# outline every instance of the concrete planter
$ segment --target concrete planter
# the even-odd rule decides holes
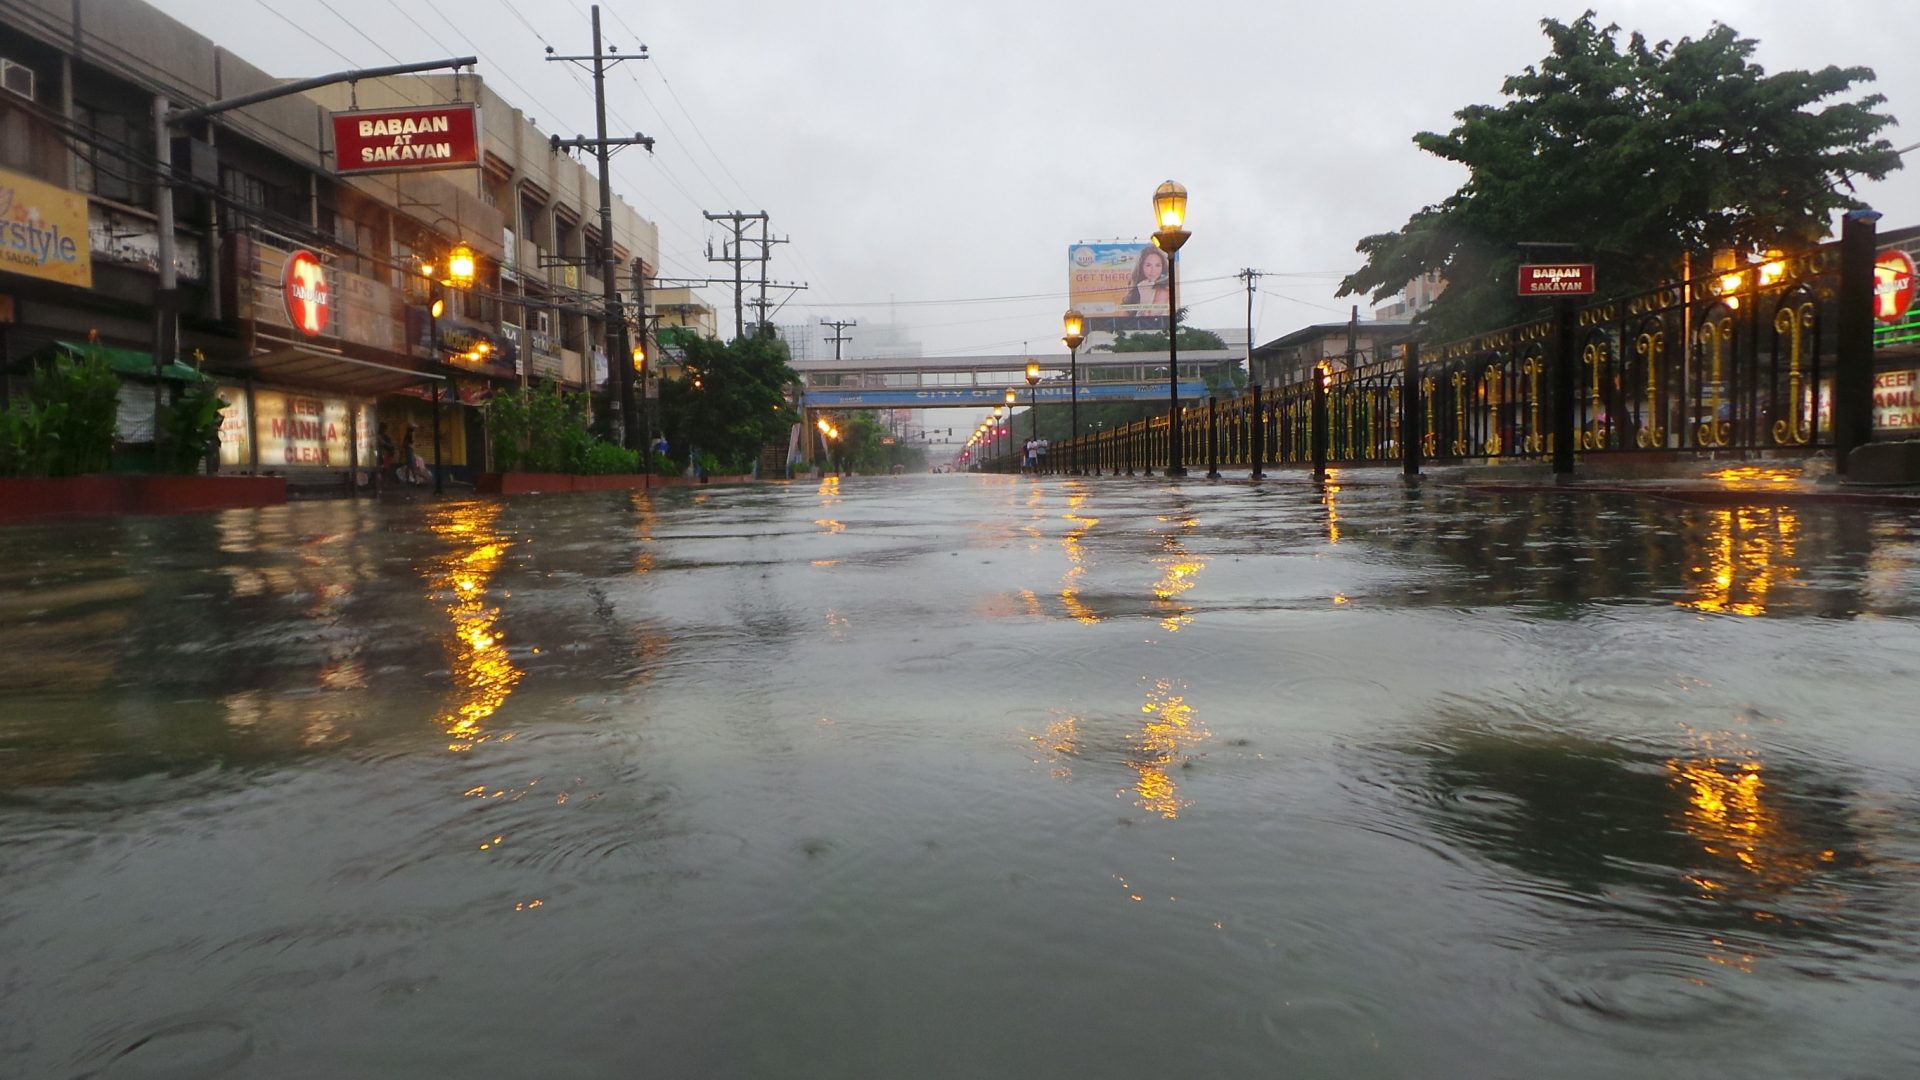
[[[0,478],[0,522],[16,522],[87,515],[192,513],[276,505],[287,502],[286,481],[284,477],[117,474],[99,474],[74,477],[48,478]]]

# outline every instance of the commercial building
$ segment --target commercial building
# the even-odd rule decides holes
[[[180,360],[218,379],[229,405],[223,414],[220,467],[328,484],[367,472],[388,442],[401,447],[411,431],[419,455],[460,472],[483,463],[479,406],[500,388],[546,378],[576,390],[603,386],[608,374],[597,178],[474,74],[363,79],[171,124],[173,242]],[[0,263],[0,384],[18,393],[33,362],[61,349],[107,346],[128,379],[117,438],[132,448],[152,439],[152,357],[168,342],[161,290],[156,99],[178,111],[274,88],[282,82],[140,0],[0,0],[0,192],[0,222],[17,220],[24,248]],[[476,125],[460,160],[378,160],[384,151],[339,147],[337,131],[384,134],[379,112],[393,107],[472,115]],[[610,242],[625,295],[640,291],[657,262],[656,227],[616,199]],[[337,129],[333,115],[350,110],[364,120]],[[368,162],[405,171],[355,172]]]

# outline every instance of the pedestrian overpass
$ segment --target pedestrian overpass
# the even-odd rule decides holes
[[[1079,354],[1077,395],[1070,374],[1070,357],[1019,354],[934,357],[875,357],[839,360],[828,358],[793,362],[804,383],[804,407],[811,409],[860,409],[883,410],[949,408],[987,409],[1005,403],[1006,390],[1016,390],[1018,403],[1063,404],[1076,399],[1083,403],[1162,402],[1168,397],[1167,352],[1088,352]],[[1198,401],[1207,396],[1206,382],[1232,385],[1232,372],[1239,369],[1245,354],[1234,350],[1183,350],[1179,357],[1181,399]],[[1029,359],[1041,364],[1041,381],[1030,389],[1024,373]]]

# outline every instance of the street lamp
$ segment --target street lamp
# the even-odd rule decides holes
[[[456,244],[449,254],[447,268],[450,281],[457,287],[468,288],[473,284],[476,270],[476,259],[472,248],[463,241]]]
[[[1030,359],[1026,365],[1025,376],[1029,389],[1030,440],[1037,445],[1038,438],[1037,429],[1037,383],[1042,375],[1039,361]],[[1032,463],[1036,473],[1038,472],[1038,461],[1036,457]]]
[[[1072,441],[1072,458],[1070,462],[1070,470],[1073,475],[1080,475],[1079,456],[1079,429],[1077,419],[1077,350],[1084,341],[1084,319],[1077,309],[1068,309],[1063,318],[1063,341],[1070,349],[1070,430]]]
[[[1184,227],[1188,191],[1179,183],[1169,180],[1159,186],[1153,196],[1156,230],[1152,235],[1153,244],[1169,254],[1168,295],[1169,376],[1170,401],[1169,422],[1169,466],[1165,474],[1171,478],[1187,475],[1181,460],[1180,422],[1178,394],[1177,330],[1177,281],[1178,251],[1191,235]]]
[[[441,460],[441,413],[442,381],[435,381],[433,385],[432,425],[434,444],[434,490],[436,495],[444,493],[444,473]],[[435,296],[428,309],[430,326],[430,348],[432,363],[437,366],[443,362],[438,329],[438,322],[445,309],[444,299]],[[412,466],[410,460],[405,466],[410,470]]]

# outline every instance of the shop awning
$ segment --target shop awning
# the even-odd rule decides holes
[[[367,396],[387,394],[416,384],[442,382],[445,376],[358,359],[298,345],[290,345],[223,365],[223,369],[263,381],[304,388]]]
[[[150,352],[60,341],[56,341],[48,349],[52,354],[78,360],[94,355],[103,357],[115,372],[127,376],[151,379],[154,375],[154,359]],[[162,379],[185,382],[212,381],[210,376],[189,365],[174,362],[165,365],[161,372]]]

